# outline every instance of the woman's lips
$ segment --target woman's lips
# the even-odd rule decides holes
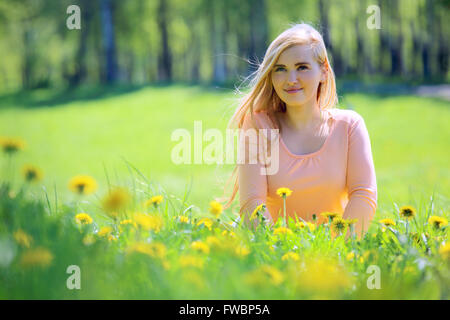
[[[286,92],[290,94],[294,94],[302,90],[303,89],[295,89],[293,90],[285,90]]]

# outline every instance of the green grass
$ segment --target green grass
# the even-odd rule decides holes
[[[171,150],[177,144],[171,140],[171,133],[178,128],[185,128],[193,134],[194,120],[203,120],[203,132],[209,128],[218,128],[223,131],[236,105],[233,93],[229,90],[176,85],[167,87],[111,88],[85,88],[70,92],[43,90],[0,97],[0,135],[22,137],[27,143],[27,148],[15,158],[16,169],[28,162],[43,168],[45,176],[43,183],[52,199],[55,187],[61,200],[72,197],[66,187],[69,179],[76,174],[88,174],[96,177],[100,187],[99,194],[104,194],[107,186],[105,170],[114,184],[125,184],[129,179],[129,172],[124,159],[131,163],[154,182],[172,193],[181,197],[192,179],[189,199],[203,209],[213,197],[222,196],[223,186],[232,169],[233,165],[175,165],[171,160]],[[392,202],[420,206],[421,201],[427,203],[433,193],[441,208],[448,209],[450,183],[448,167],[450,132],[447,128],[450,112],[447,102],[434,99],[409,96],[394,96],[384,97],[362,94],[344,94],[341,108],[353,108],[364,117],[370,135],[378,185],[378,212],[392,210]]]
[[[379,200],[376,218],[391,217],[397,225],[386,229],[374,222],[363,240],[341,236],[331,239],[330,224],[319,225],[313,230],[302,228],[291,219],[287,225],[291,232],[278,234],[281,220],[272,228],[261,224],[254,232],[242,225],[230,226],[230,211],[225,212],[217,219],[207,212],[209,201],[222,194],[223,182],[231,172],[233,166],[197,165],[176,166],[170,159],[171,149],[176,143],[169,139],[174,129],[185,128],[193,132],[193,120],[203,120],[203,128],[224,128],[234,108],[232,92],[196,87],[160,87],[100,89],[81,89],[74,92],[42,91],[0,97],[0,136],[22,137],[28,146],[12,158],[12,168],[2,159],[2,175],[15,174],[13,191],[7,183],[0,185],[0,284],[0,299],[337,299],[449,299],[448,226],[435,228],[428,222],[429,215],[437,215],[449,219],[449,170],[447,166],[449,133],[445,126],[449,116],[448,103],[439,100],[402,96],[381,97],[373,95],[349,94],[344,96],[342,107],[353,108],[363,116],[370,134],[377,176]],[[98,201],[106,192],[109,184],[129,185],[133,201],[126,210],[121,208],[119,220],[107,216]],[[100,190],[96,194],[77,198],[67,188],[68,179],[77,174],[90,174],[98,180]],[[27,162],[43,168],[45,193],[40,186],[23,185],[18,169]],[[145,212],[146,219],[159,218],[163,225],[160,229],[135,219],[136,227],[119,225],[120,221],[136,211]],[[81,290],[68,290],[65,285],[68,277],[66,270],[69,265],[78,265],[81,271]],[[367,268],[372,265],[379,266],[381,274],[381,290],[369,290]],[[409,222],[399,216],[394,206],[411,205],[417,209],[417,215]],[[163,192],[165,199],[159,207],[144,209],[140,204],[151,195]],[[92,215],[93,224],[80,226],[75,223],[75,215],[83,210]],[[198,224],[198,216],[211,218],[212,229]],[[191,244],[201,240],[211,251],[200,251]],[[110,238],[101,235],[98,230],[106,225],[112,228]],[[283,259],[287,253],[296,253],[298,260]],[[190,223],[181,223],[177,215],[187,215]],[[186,265],[186,257],[194,260],[194,265]],[[190,204],[197,206],[200,210],[187,210]],[[188,203],[182,202],[188,193]]]

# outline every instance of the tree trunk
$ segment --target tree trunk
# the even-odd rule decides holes
[[[113,8],[111,0],[101,0],[101,22],[102,30],[103,46],[105,57],[105,76],[104,81],[107,83],[114,83],[117,79],[117,66],[116,51],[114,29],[113,18]]]
[[[261,63],[264,57],[265,52],[267,47],[268,29],[267,23],[266,0],[252,0],[248,3],[250,4],[249,12],[250,24],[250,32],[249,57],[252,62]],[[257,66],[250,66],[251,70],[252,69]]]
[[[172,60],[171,51],[169,46],[168,25],[168,0],[159,0],[159,3],[157,11],[157,22],[160,34],[161,44],[162,50],[159,54],[158,59],[158,77],[159,81],[166,82],[172,82]]]
[[[224,6],[227,6],[221,1],[209,1],[210,7],[209,18],[211,42],[211,51],[213,54],[212,61],[213,59],[213,79],[212,79],[214,83],[223,83],[226,79],[226,75],[224,53],[224,45],[223,45],[225,37],[224,32],[224,20],[223,18]]]

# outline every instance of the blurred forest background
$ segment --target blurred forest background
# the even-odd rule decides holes
[[[440,83],[449,81],[449,0],[264,0],[132,0],[128,1],[108,0],[22,0],[2,0],[0,4],[0,91],[41,88],[115,83],[137,85],[153,83],[180,83],[232,85],[250,73],[257,62],[261,61],[270,42],[293,22],[309,22],[322,32],[336,76],[340,79],[390,80],[413,83]],[[72,3],[81,7],[81,30],[67,28],[66,21],[69,15],[66,10]],[[370,5],[378,5],[381,10],[381,29],[368,29],[366,23],[369,16],[365,9]]]

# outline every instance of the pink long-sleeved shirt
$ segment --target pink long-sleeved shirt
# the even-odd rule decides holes
[[[268,175],[261,174],[260,170],[265,170],[261,163],[253,164],[238,164],[239,175],[240,213],[251,212],[258,204],[265,203],[272,218],[275,222],[279,215],[283,216],[283,199],[276,194],[277,189],[285,186],[294,192],[286,199],[287,215],[293,218],[295,214],[307,221],[312,221],[312,215],[316,214],[319,224],[326,220],[319,214],[326,211],[341,213],[345,219],[358,218],[356,231],[360,231],[363,223],[365,230],[376,211],[377,203],[377,188],[375,171],[372,156],[370,139],[363,119],[356,111],[333,108],[327,111],[330,128],[329,134],[321,148],[315,152],[302,155],[293,154],[288,149],[279,135],[273,140],[278,144],[279,156],[279,167],[277,173]],[[253,114],[257,125],[261,128],[274,129],[273,124],[265,112],[258,112]],[[250,128],[250,117],[248,114],[243,125],[244,130]]]

